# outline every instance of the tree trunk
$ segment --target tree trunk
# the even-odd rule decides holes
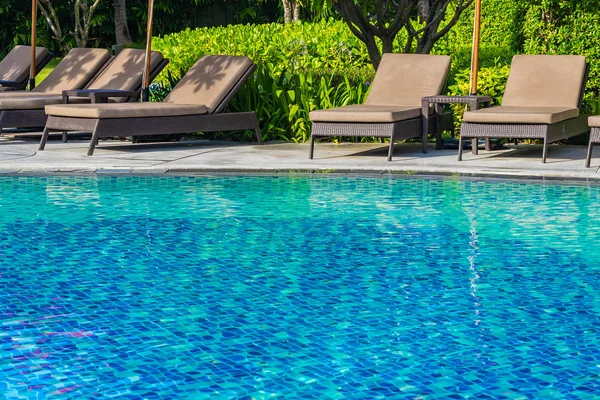
[[[126,12],[127,8],[126,4],[126,0],[114,0],[115,8],[114,16],[115,24],[115,37],[117,45],[126,45],[132,42],[131,36],[128,28],[127,21],[127,16]]]
[[[382,56],[376,42],[374,35],[368,33],[364,35],[366,40],[364,41],[366,45],[369,56],[374,67],[377,70],[381,61]]]
[[[39,9],[45,18],[52,32],[55,39],[60,43],[61,47],[65,50],[70,50],[70,46],[66,43],[63,37],[59,19],[52,5],[49,0],[37,0],[37,4]]]
[[[88,4],[88,0],[75,0],[74,9],[75,28],[73,33],[78,47],[87,47],[91,25],[91,20],[96,9],[101,2],[101,0],[94,0],[91,6]]]
[[[395,38],[395,34],[394,36],[383,35],[381,36],[382,46],[382,53],[392,53],[393,51],[393,42]]]
[[[423,40],[419,40],[417,46],[416,53],[419,54],[429,54],[432,50],[435,44],[435,41],[434,41],[429,38],[420,38]]]
[[[421,23],[425,22],[427,18],[430,14],[430,0],[418,0],[418,6],[417,4],[419,18]]]
[[[380,0],[372,2],[375,6],[375,10],[366,10],[362,6],[363,2],[355,0],[336,0],[333,7],[338,11],[354,35],[366,44],[369,56],[375,68],[378,68],[382,56],[376,42],[376,38],[380,39],[382,44],[381,48],[383,53],[393,52],[393,44],[399,31],[404,28],[408,33],[406,40],[400,48],[407,52],[413,51],[413,43],[417,44],[416,53],[429,53],[437,41],[449,32],[452,27],[456,25],[462,13],[473,4],[474,0]],[[414,21],[415,16],[419,18],[420,22]]]
[[[296,0],[297,1],[293,1],[293,21],[295,22],[299,22],[300,20],[300,2]]]
[[[293,17],[292,0],[282,0],[284,11],[284,23],[287,24],[291,23],[293,21]]]

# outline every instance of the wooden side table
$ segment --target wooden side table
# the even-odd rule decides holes
[[[441,122],[443,113],[443,104],[466,104],[469,106],[469,110],[477,110],[482,107],[489,107],[491,103],[491,96],[445,96],[441,95],[439,96],[433,96],[423,97],[422,102],[423,128],[423,151],[426,152],[427,134],[429,130],[428,122],[428,118],[431,106],[433,105],[436,119],[436,150],[442,150],[442,126]],[[473,139],[472,144],[472,149],[474,153],[477,145],[477,139]],[[486,151],[491,149],[489,138],[486,138]]]

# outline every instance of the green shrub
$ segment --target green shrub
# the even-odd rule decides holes
[[[522,36],[523,2],[519,0],[483,0],[482,5],[481,37],[480,42],[480,64],[482,68],[495,66],[499,63],[509,64],[513,55],[522,49]],[[462,14],[459,21],[448,34],[439,40],[434,49],[435,54],[447,54],[452,56],[452,75],[470,67],[472,44],[474,7]]]
[[[363,102],[374,73],[364,44],[351,33],[345,23],[329,19],[318,23],[243,25],[188,30],[154,39],[153,46],[172,61],[157,81],[161,86],[154,93],[157,100],[166,93],[202,54],[248,55],[258,66],[256,72],[227,106],[232,111],[256,110],[265,140],[307,141],[310,133],[309,112],[316,109],[328,108]],[[489,89],[501,90],[496,81],[487,85],[486,74],[493,76],[497,66],[509,64],[518,34],[508,35],[504,33],[515,25],[512,16],[517,14],[517,0],[505,0],[487,0],[484,4],[484,24],[482,32],[481,63],[482,69],[481,90],[487,94]],[[468,80],[472,34],[472,14],[467,13],[449,34],[439,42],[433,52],[439,54],[451,54],[453,58],[449,82],[450,92],[461,91]],[[252,133],[246,132],[242,138],[252,140]],[[463,113],[457,108],[457,116]],[[511,17],[507,18],[507,9]]]
[[[496,65],[492,67],[482,67],[479,72],[478,79],[478,94],[491,96],[492,100],[492,105],[497,105],[501,104],[502,98],[508,77],[510,69],[509,65],[496,59]],[[454,83],[447,88],[450,95],[460,96],[469,94],[470,88],[470,68],[459,71],[454,77]],[[466,105],[457,104],[452,106],[454,112],[455,124],[457,128],[459,127]]]
[[[288,140],[300,142],[309,139],[310,129],[309,113],[313,110],[363,102],[374,72],[362,43],[349,30],[344,23],[337,21],[323,21],[318,23],[288,24],[243,25],[189,30],[155,39],[152,46],[172,61],[156,81],[164,87],[174,84],[202,54],[248,55],[258,66],[253,75],[228,105],[230,111],[256,110],[265,140]],[[242,139],[251,139],[252,135],[248,131]]]
[[[184,72],[203,54],[248,55],[258,66],[256,72],[227,106],[232,111],[256,110],[265,140],[307,141],[310,133],[309,112],[315,109],[328,108],[363,102],[374,74],[364,44],[357,39],[343,22],[331,20],[314,23],[290,24],[238,25],[190,30],[154,39],[154,47],[172,61],[167,69],[157,80],[162,86],[154,93],[156,99],[165,95],[172,84],[176,83]],[[512,56],[517,53],[540,54],[582,54],[587,56],[592,65],[583,111],[600,113],[600,71],[598,67],[600,59],[600,13],[596,6],[597,0],[547,0],[531,2],[516,0],[485,0],[483,4],[483,12],[478,93],[491,95],[495,104],[500,104]],[[452,55],[452,62],[447,92],[454,95],[468,94],[469,85],[473,15],[472,11],[463,14],[457,25],[435,45],[433,53]],[[456,124],[461,121],[463,106],[455,106]],[[252,133],[245,133],[242,139],[252,139]]]
[[[510,69],[509,65],[505,64],[498,64],[493,67],[484,67],[480,69],[478,76],[477,88],[479,94],[491,96],[493,105],[500,105],[506,84]],[[455,83],[447,88],[450,95],[468,95],[470,87],[470,69],[464,69],[456,74],[454,78]]]

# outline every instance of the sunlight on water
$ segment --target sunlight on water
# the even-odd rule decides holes
[[[104,177],[0,177],[0,393],[7,398],[316,398],[454,398],[486,396],[493,398],[590,398],[599,393],[600,339],[600,187],[478,180],[328,177],[224,177]]]

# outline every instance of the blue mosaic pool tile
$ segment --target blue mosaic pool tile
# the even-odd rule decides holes
[[[292,177],[4,177],[0,178],[0,393],[6,398],[245,399],[440,398],[465,399],[596,398],[600,392],[599,375],[600,251],[599,188],[595,186],[435,179]]]

